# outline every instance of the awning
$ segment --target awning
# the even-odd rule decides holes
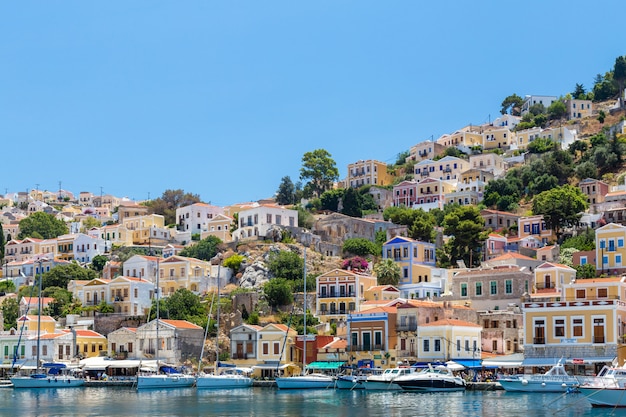
[[[555,365],[559,362],[560,358],[554,357],[537,357],[535,358],[525,358],[522,362],[522,366],[551,366]]]
[[[313,362],[307,365],[306,367],[307,369],[322,370],[335,370],[342,366],[345,362],[346,361],[342,361],[324,362],[319,361],[317,362]]]
[[[482,366],[482,360],[480,359],[453,359],[453,361],[467,368],[481,368]]]
[[[291,364],[285,364],[281,365],[273,364],[260,364],[252,366],[252,369],[256,369],[267,370],[277,369],[281,370],[290,367],[297,367],[297,365]]]
[[[517,353],[518,354],[513,354],[496,356],[485,359],[483,359],[482,363],[483,367],[490,368],[490,367],[501,368],[514,368],[522,366],[524,358],[523,354]]]
[[[607,356],[603,357],[595,357],[575,358],[567,359],[566,362],[568,364],[589,364],[609,362],[614,362],[612,361],[616,358],[612,356]]]

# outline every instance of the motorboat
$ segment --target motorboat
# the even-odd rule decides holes
[[[352,374],[342,375],[337,376],[335,382],[335,388],[339,389],[356,390],[362,390],[366,388],[367,379],[375,375],[381,375],[384,371],[380,368],[361,368]]]
[[[577,378],[568,374],[560,360],[546,372],[541,374],[524,374],[511,376],[497,379],[498,381],[506,391],[525,392],[566,392],[578,386],[579,382]]]
[[[299,375],[287,377],[280,377],[275,379],[278,389],[319,389],[334,388],[335,384],[335,379],[328,375],[317,373],[310,373],[312,374]]]
[[[578,389],[594,407],[626,407],[626,365],[621,367],[615,366],[604,366],[596,377],[578,377],[579,384]]]
[[[437,392],[462,391],[466,389],[466,383],[461,377],[454,375],[452,371],[445,366],[441,365],[434,367],[430,363],[428,367],[420,371],[397,377],[392,381],[406,391],[421,392]]]
[[[388,391],[397,391],[403,389],[395,383],[396,379],[402,376],[406,376],[415,373],[415,369],[408,366],[400,366],[398,367],[386,369],[382,374],[369,376],[363,385],[363,389],[367,390]]]
[[[76,376],[71,373],[65,364],[61,363],[44,363],[42,367],[35,372],[30,374],[19,374],[9,378],[14,388],[67,388],[84,386],[85,380]]]

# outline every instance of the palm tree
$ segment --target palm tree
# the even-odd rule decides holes
[[[377,277],[378,285],[390,285],[397,286],[399,282],[400,276],[401,271],[399,266],[391,259],[385,259],[376,264],[374,268],[374,272]]]

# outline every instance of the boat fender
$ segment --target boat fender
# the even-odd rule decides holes
[[[566,382],[565,384],[564,382],[562,385],[563,388],[566,388],[567,386]]]
[[[521,381],[522,385],[526,385],[528,384],[528,380],[526,379],[522,379]]]
[[[545,382],[542,382],[541,386],[542,384],[542,387],[544,387],[546,386]]]

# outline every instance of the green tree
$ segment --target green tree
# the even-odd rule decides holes
[[[90,216],[85,218],[82,222],[81,232],[84,233],[88,232],[91,229],[95,227],[96,228],[101,227],[102,225],[101,221],[100,221],[93,217]]]
[[[383,218],[396,224],[400,225],[404,225],[408,227],[408,233],[410,238],[426,242],[433,242],[435,234],[434,229],[436,222],[435,216],[430,212],[426,212],[421,209],[413,209],[401,206],[401,207],[392,206],[385,209],[383,213]]]
[[[180,255],[184,257],[189,257],[207,261],[215,257],[219,250],[222,240],[215,236],[208,236],[208,237],[194,244],[190,245],[186,247],[181,250]]]
[[[546,112],[545,106],[541,103],[536,103],[529,107],[529,113],[536,117],[536,116],[541,114],[545,114]]]
[[[549,190],[559,185],[559,180],[555,176],[548,174],[542,174],[533,180],[530,185],[529,190],[529,194],[534,195],[538,194],[544,191]]]
[[[172,190],[171,188],[163,192],[162,196],[158,198],[145,203],[145,205],[149,207],[152,213],[163,215],[165,220],[165,224],[169,225],[177,223],[176,214],[176,209],[179,208],[188,206],[192,204],[201,202],[199,194],[186,193],[181,189]]]
[[[254,311],[255,312],[250,313],[247,320],[247,323],[251,325],[259,325],[260,321],[260,318],[258,312]]]
[[[0,281],[0,292],[9,293],[13,293],[16,291],[16,287],[13,281],[6,279],[7,280]]]
[[[333,182],[337,180],[339,176],[339,172],[334,161],[329,152],[323,149],[318,149],[311,152],[306,152],[302,159],[303,166],[300,170],[300,180],[308,180],[314,195],[318,197],[325,191],[332,188]]]
[[[98,306],[97,307],[97,311],[100,313],[106,314],[109,313],[114,313],[114,307],[106,302],[105,300],[102,300]]]
[[[72,280],[91,280],[97,277],[97,275],[95,271],[91,269],[82,267],[76,262],[69,263],[71,264],[58,265],[43,274],[43,280],[42,284],[44,288],[52,287],[67,288],[68,283]]]
[[[17,320],[19,316],[19,306],[16,298],[6,298],[2,303],[1,308],[3,316],[3,324],[4,330],[9,330],[17,327]]]
[[[238,272],[241,265],[245,258],[243,255],[238,254],[234,254],[224,260],[223,262],[223,266],[231,269],[235,274]]]
[[[47,314],[56,318],[65,316],[66,306],[70,305],[73,300],[72,293],[65,288],[55,287],[46,287],[42,292],[43,297],[49,297],[53,298],[53,301],[49,303],[47,308],[43,311]]]
[[[17,239],[23,239],[27,237],[35,237],[45,239],[52,239],[64,234],[67,234],[69,230],[66,224],[61,220],[56,219],[54,215],[43,212],[36,212],[19,222],[19,228],[20,232]]]
[[[548,107],[547,112],[551,120],[556,120],[560,119],[567,113],[567,109],[564,103],[560,100],[556,100]]]
[[[366,257],[369,255],[381,255],[377,245],[373,242],[365,238],[349,238],[344,241],[342,249],[343,254],[350,254],[358,256]]]
[[[298,213],[298,225],[301,227],[308,229],[312,229],[313,226],[315,222],[315,219],[313,215],[302,207],[298,205],[297,209]]]
[[[510,114],[514,116],[521,116],[521,109],[524,101],[521,97],[516,94],[512,94],[504,99],[501,105],[501,114],[505,114],[510,111]]]
[[[583,84],[578,84],[578,82],[575,86],[575,89],[571,94],[574,99],[586,99],[587,95]]]
[[[331,189],[333,190],[328,190],[322,193],[320,197],[321,205],[321,209],[330,211],[334,212],[338,212],[339,203],[343,197],[346,189]]]
[[[391,259],[387,258],[378,263],[374,267],[374,272],[377,278],[378,285],[391,285],[396,286],[398,285],[401,273],[401,270],[398,264]]]
[[[561,246],[559,257],[559,263],[566,265],[570,267],[574,267],[573,261],[573,257],[574,253],[579,252],[579,250],[574,248],[562,248]]]
[[[444,226],[444,234],[451,236],[446,246],[446,251],[451,262],[458,260],[463,260],[465,264],[471,267],[480,265],[480,255],[481,249],[487,235],[483,230],[484,226],[484,220],[481,216],[478,208],[474,206],[458,206],[455,210],[445,215],[443,222]]]
[[[186,320],[203,327],[206,323],[207,317],[207,312],[201,301],[200,297],[192,292],[184,288],[180,288],[171,295],[164,299],[164,306],[169,318],[176,320]]]
[[[269,305],[273,308],[290,304],[293,302],[293,295],[291,286],[287,280],[283,278],[272,278],[264,284],[263,291]]]
[[[594,101],[598,102],[607,100],[613,98],[618,92],[617,88],[614,81],[612,72],[608,72],[603,75],[598,74],[595,79],[593,90]]]
[[[94,256],[90,265],[91,268],[99,273],[102,272],[105,266],[108,261],[107,257],[103,255],[98,255]]]
[[[582,193],[579,188],[568,185],[564,185],[541,193],[533,198],[532,207],[533,214],[538,215],[543,215],[547,227],[553,230],[560,244],[563,228],[575,226],[580,219],[583,212],[587,209],[588,205],[586,198]]]
[[[626,56],[620,56],[616,58],[613,71],[613,78],[618,85],[618,89],[620,104],[620,108],[622,109],[626,108],[624,101],[624,87],[626,80]]]
[[[580,233],[575,236],[570,237],[564,240],[564,241],[561,245],[561,249],[570,248],[574,248],[580,251],[586,251],[595,250],[595,230],[590,228]]]
[[[591,264],[587,264],[574,266],[577,272],[576,273],[576,277],[579,278],[583,279],[590,278],[595,278],[597,274],[596,270],[595,265]]]
[[[304,261],[297,253],[289,251],[281,251],[279,252],[273,252],[269,254],[267,265],[268,269],[273,276],[279,278],[284,278],[288,280],[298,280],[303,279],[304,269]]]
[[[557,149],[558,145],[557,143],[548,138],[539,137],[534,140],[528,144],[527,149],[529,152],[538,154],[548,152]]]
[[[349,216],[358,218],[362,217],[362,211],[360,205],[360,195],[354,188],[350,187],[345,192],[342,199],[343,206],[342,213]]]
[[[289,205],[295,203],[295,186],[290,177],[285,175],[281,180],[281,182],[276,193],[276,202],[281,205]]]
[[[586,161],[581,163],[575,168],[576,176],[581,180],[588,178],[593,178],[598,179],[598,171],[596,165],[590,161]]]

